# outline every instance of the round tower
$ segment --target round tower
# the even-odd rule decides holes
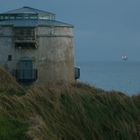
[[[15,75],[16,79],[20,82],[36,82],[37,84],[54,83],[58,83],[62,82],[67,83],[71,83],[75,81],[75,75],[73,45],[73,32],[72,34],[73,27],[72,25],[55,20],[55,14],[49,12],[36,9],[29,7],[22,7],[22,8],[6,12],[0,14],[0,41],[1,39],[0,47],[0,51],[4,53],[0,56],[3,60],[2,62],[0,61],[1,65],[5,65],[10,72]]]

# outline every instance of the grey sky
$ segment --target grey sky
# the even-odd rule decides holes
[[[109,60],[111,61],[116,60],[120,60],[122,55],[128,55],[129,60],[136,61],[140,61],[140,4],[140,0],[0,0],[1,5],[0,8],[0,12],[3,12],[12,9],[18,8],[24,6],[29,6],[40,9],[56,13],[56,17],[58,20],[73,24],[75,26],[74,33],[74,39],[75,51],[77,61],[86,60],[92,61],[103,60]]]

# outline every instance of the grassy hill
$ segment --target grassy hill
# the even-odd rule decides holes
[[[107,92],[103,90],[92,87],[88,85],[79,83],[72,85],[56,85],[36,86],[32,87],[27,91],[25,95],[19,94],[24,91],[21,87],[20,90],[14,90],[14,88],[16,89],[20,86],[16,83],[12,91],[12,95],[10,90],[8,90],[6,95],[3,94],[7,88],[8,85],[5,85],[5,89],[0,90],[0,140],[140,140],[140,95],[129,97],[122,93],[113,91],[111,92]],[[11,84],[13,84],[13,80],[11,80]],[[15,94],[13,94],[13,90]]]
[[[0,68],[0,96],[1,94],[6,95],[8,94],[13,95],[17,94],[20,95],[25,94],[24,89],[17,83],[15,78],[9,73],[4,69],[1,67]]]

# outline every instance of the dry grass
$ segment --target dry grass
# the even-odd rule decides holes
[[[0,96],[0,112],[1,116],[6,116],[19,123],[24,124],[29,127],[26,129],[20,129],[26,131],[28,138],[35,140],[140,140],[140,95],[136,95],[131,97],[125,95],[125,94],[113,91],[111,92],[107,92],[85,84],[78,83],[73,85],[57,85],[37,86],[32,87],[25,95],[21,96],[11,95],[13,96]],[[8,140],[16,140],[12,138]],[[15,135],[19,135],[16,132]],[[6,138],[1,140],[7,140]],[[11,134],[12,129],[9,133]],[[19,138],[18,140],[23,140]],[[27,140],[27,137],[24,139]],[[19,132],[23,135],[23,133]]]
[[[8,97],[7,96],[0,98],[0,104],[1,106],[0,111],[17,120],[20,120],[21,122],[25,122],[29,125],[27,133],[33,140],[78,140],[110,140],[118,140],[122,139],[133,140],[139,140],[139,129],[140,119],[139,121],[140,111],[139,96],[129,97],[123,94],[111,92],[105,93],[105,91],[95,89],[87,85],[81,84],[75,84],[77,85],[65,86],[59,85],[55,85],[43,87],[33,87],[26,95],[19,97],[16,96]]]
[[[10,94],[11,95],[16,93],[20,94],[24,94],[24,91],[22,87],[17,83],[15,78],[9,73],[7,71],[6,72],[4,68],[0,67],[0,95],[4,94],[2,95]]]

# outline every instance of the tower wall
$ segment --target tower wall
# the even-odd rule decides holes
[[[42,26],[38,26],[35,28],[36,44],[36,48],[24,47],[23,49],[22,47],[16,48],[15,46],[14,27],[10,27],[6,26],[8,27],[1,27],[0,34],[0,64],[5,66],[9,71],[13,73],[14,70],[17,69],[17,65],[20,60],[24,58],[30,58],[33,62],[33,66],[36,70],[37,68],[38,76],[36,81],[34,81],[38,84],[53,83],[67,82],[70,83],[74,82],[74,60],[73,41],[72,28],[68,27],[63,27],[47,26],[49,27]],[[8,61],[8,55],[12,55],[12,60]]]
[[[73,49],[72,32],[72,28],[62,27],[53,27],[48,28],[42,27],[38,27],[37,35],[38,45],[38,67],[38,82],[74,82],[74,58]]]

